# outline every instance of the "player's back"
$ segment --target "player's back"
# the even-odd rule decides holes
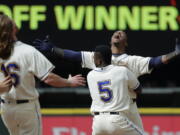
[[[92,99],[91,112],[95,112],[118,111],[125,111],[129,109],[130,99],[129,95],[128,94],[128,83],[127,68],[120,66],[109,65],[109,66],[102,68],[97,68],[93,70],[89,73],[87,78],[88,80],[88,84],[90,92]]]

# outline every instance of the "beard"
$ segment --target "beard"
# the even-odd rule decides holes
[[[0,50],[0,58],[5,59],[3,60],[7,60],[11,55],[12,51],[13,50],[11,46],[8,46],[2,50]]]

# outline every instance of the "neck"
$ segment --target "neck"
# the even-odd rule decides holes
[[[125,53],[125,49],[126,48],[122,47],[117,48],[116,46],[112,45],[111,48],[112,54],[120,54]]]
[[[96,67],[100,68],[108,66],[108,64],[104,63],[101,64]]]

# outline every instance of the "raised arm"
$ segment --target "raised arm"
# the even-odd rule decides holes
[[[175,51],[174,49],[174,51],[164,55],[155,57],[152,57],[149,63],[149,69],[160,67],[162,65],[167,64],[171,61],[173,60],[180,55],[180,40],[178,39],[176,39]]]
[[[57,47],[51,42],[49,41],[48,36],[45,40],[41,40],[37,39],[33,42],[33,44],[37,50],[38,49],[40,52],[44,53],[42,52],[48,52],[52,53],[55,57],[57,57],[73,61],[82,62],[82,56],[80,51],[75,51],[66,49],[62,49]]]
[[[50,40],[46,38],[45,40],[41,40],[37,39],[33,42],[34,47],[40,51],[41,52],[45,54],[52,53],[50,54],[57,58],[62,58],[66,60],[75,62],[79,62],[81,63],[83,68],[85,68],[94,69],[95,67],[93,56],[94,54],[93,52],[81,51],[82,52],[78,51],[75,51],[66,49],[62,49],[57,47],[51,42],[50,41]]]

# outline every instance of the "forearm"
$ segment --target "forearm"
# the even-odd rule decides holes
[[[171,61],[173,60],[180,55],[178,52],[177,54],[174,50],[174,52],[172,52],[168,54],[156,57],[151,58],[150,62],[149,63],[149,69],[158,68],[162,66],[163,65],[167,64]]]
[[[56,87],[70,87],[70,83],[67,79],[60,77],[60,76],[53,73],[50,73],[44,81],[45,83],[51,86]]]
[[[178,56],[180,55],[180,53],[178,53],[175,51],[173,52],[172,52],[168,54],[162,56],[162,63],[165,64],[166,64],[173,60]]]
[[[180,56],[180,41],[177,37],[176,39],[175,50],[174,51],[164,55],[156,57],[151,58],[150,62],[149,63],[149,69],[160,67],[162,65],[167,64],[175,59]]]
[[[70,50],[58,48],[56,47],[54,47],[53,50],[54,55],[61,58],[68,60],[79,62],[82,62],[82,59],[81,52],[77,51]]]

